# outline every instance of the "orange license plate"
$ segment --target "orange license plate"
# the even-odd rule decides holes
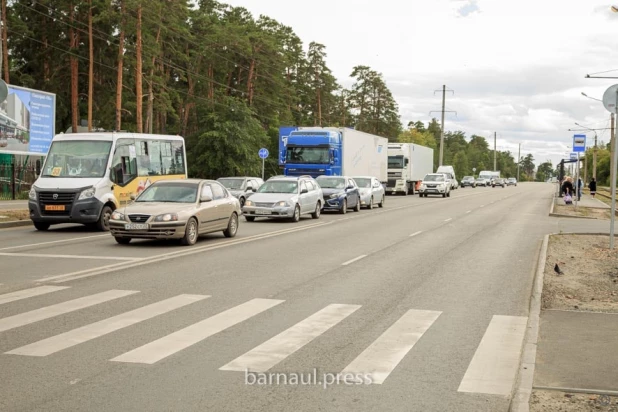
[[[65,205],[45,205],[45,210],[48,211],[64,211],[65,209]]]

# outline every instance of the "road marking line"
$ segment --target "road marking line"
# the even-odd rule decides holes
[[[270,369],[321,335],[359,309],[360,305],[331,304],[276,336],[220,368],[220,370],[233,371],[243,371],[248,370],[256,372],[264,372]]]
[[[438,318],[442,312],[423,310],[409,310],[342,371],[341,376],[349,373],[356,374],[371,375],[373,384],[382,384],[400,362]]]
[[[78,310],[123,297],[138,293],[138,291],[122,290],[112,290],[100,293],[45,307],[28,312],[0,319],[0,332],[12,329],[68,313]]]
[[[118,269],[128,269],[134,267],[166,260],[172,258],[185,256],[216,249],[263,239],[293,232],[305,230],[310,228],[332,224],[332,222],[326,222],[324,223],[312,224],[263,234],[255,235],[231,241],[226,241],[212,245],[206,245],[192,248],[188,250],[175,251],[149,258],[145,258],[135,262],[129,263],[118,263],[80,271],[38,279],[37,282],[44,282],[51,281],[56,283],[60,283],[92,276],[104,273]]]
[[[110,234],[96,235],[73,238],[51,241],[38,243],[22,245],[0,248],[0,251],[21,248],[37,246],[52,244],[67,242],[74,241],[80,241],[83,239],[95,238],[104,237],[110,237]]]
[[[0,256],[25,257],[34,258],[75,259],[87,259],[110,260],[135,261],[145,259],[143,258],[117,257],[103,256],[94,256],[72,255],[39,254],[24,253],[14,252],[0,252]]]
[[[53,292],[70,288],[71,287],[65,286],[41,286],[0,295],[0,305],[3,304],[20,300],[28,298],[42,295]]]
[[[449,219],[444,220],[444,222],[448,222],[452,220],[452,218],[447,218]]]
[[[460,384],[458,392],[479,393],[499,395],[510,395],[518,371],[520,355],[527,324],[527,317],[509,316],[499,316],[495,315],[492,319]]]
[[[418,231],[414,233],[409,236],[409,237],[413,237],[418,235],[422,233],[422,231]]]
[[[284,302],[283,300],[263,299],[254,299],[225,311],[154,341],[128,352],[113,359],[111,361],[121,362],[153,364],[161,360],[193,345],[211,336],[248,319]]]
[[[471,213],[471,210],[467,210],[469,211],[466,211],[466,215],[467,214]]]
[[[49,355],[116,331],[166,313],[193,303],[211,297],[207,295],[190,295],[186,294],[177,296],[139,308],[122,314],[87,325],[37,342],[6,352],[8,354],[40,357]]]
[[[368,255],[361,255],[353,259],[347,261],[343,263],[342,262],[342,266],[346,266],[350,264],[360,260],[366,257]]]

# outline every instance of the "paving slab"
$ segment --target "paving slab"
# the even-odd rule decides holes
[[[569,388],[605,391],[618,391],[618,314],[569,311],[548,310],[541,313],[540,334],[537,352],[534,383],[535,387]]]
[[[591,208],[610,209],[610,206],[605,203],[597,198],[593,198],[588,195],[583,195],[577,203],[578,206],[583,207]],[[555,197],[555,201],[556,205],[565,205],[563,197]]]

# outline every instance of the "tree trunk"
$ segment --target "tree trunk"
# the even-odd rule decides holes
[[[231,69],[228,73],[227,90],[227,94],[228,96],[231,95],[231,87],[232,77],[233,75]]]
[[[78,133],[79,115],[79,89],[78,91],[79,83],[79,64],[76,56],[79,43],[79,32],[74,29],[75,25],[75,14],[74,5],[70,3],[69,17],[70,27],[69,31],[71,56],[70,57],[71,81],[71,102],[72,124],[72,129],[73,133]]]
[[[93,104],[94,82],[94,55],[93,32],[92,0],[88,0],[88,25],[89,47],[89,79],[88,102],[88,131],[91,132],[93,124]]]
[[[4,81],[8,84],[10,83],[9,74],[8,37],[7,30],[8,32],[7,19],[7,0],[1,0],[2,27],[2,50],[3,58],[2,60],[4,68]]]
[[[140,2],[137,9],[136,47],[136,122],[137,130],[138,134],[143,132],[143,122],[142,117],[143,103],[142,74],[142,6]]]
[[[120,25],[119,42],[119,47],[117,63],[117,73],[116,96],[116,109],[115,130],[121,130],[122,106],[123,73],[125,30],[125,20],[124,16],[125,10],[125,5],[124,0],[120,0],[121,13],[122,17]]]
[[[247,83],[248,103],[250,107],[252,103],[253,93],[253,79],[255,67],[255,59],[252,59],[250,64]]]
[[[153,133],[153,117],[154,107],[153,109],[154,101],[154,97],[153,95],[154,91],[153,84],[154,72],[156,60],[156,55],[153,55],[151,62],[151,67],[149,75],[148,90],[147,118],[147,122],[148,126],[147,129],[148,133]],[[157,33],[155,42],[155,46],[159,44],[160,37],[161,31],[161,26],[160,24]]]
[[[208,90],[208,97],[212,102],[214,99],[214,69],[212,64],[209,65],[208,74],[209,79]]]

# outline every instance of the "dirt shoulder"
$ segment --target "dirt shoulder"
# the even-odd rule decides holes
[[[611,211],[607,209],[591,208],[584,207],[578,206],[577,211],[573,205],[555,205],[553,213],[571,216],[593,218],[606,220],[610,220],[611,216]]]
[[[609,250],[609,236],[603,235],[554,235],[550,237],[545,268],[544,283],[542,299],[542,309],[553,309],[591,311],[618,313],[618,249]],[[557,274],[554,269],[557,263],[563,274]]]
[[[26,209],[22,210],[0,210],[0,222],[2,222],[28,220],[30,219],[29,211]]]
[[[530,402],[530,412],[572,412],[605,411],[618,412],[618,397],[611,397],[603,395],[597,395],[568,393],[557,391],[550,391],[534,390]]]

